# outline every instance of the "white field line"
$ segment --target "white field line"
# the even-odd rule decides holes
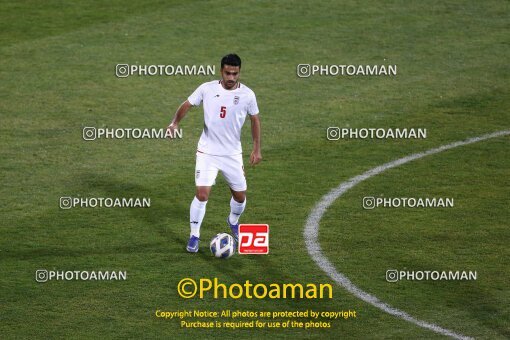
[[[350,189],[361,182],[387,170],[421,158],[426,156],[435,154],[458,147],[510,134],[510,130],[504,130],[444,145],[424,152],[412,154],[408,156],[392,161],[369,170],[362,174],[352,178],[342,183],[321,198],[311,212],[307,220],[304,231],[304,237],[308,252],[312,258],[323,271],[346,290],[362,300],[390,314],[437,333],[459,339],[471,339],[471,338],[446,329],[434,324],[417,319],[405,312],[392,307],[381,301],[376,297],[360,289],[351,282],[348,278],[338,271],[322,252],[318,239],[319,231],[319,224],[322,217],[332,203]]]

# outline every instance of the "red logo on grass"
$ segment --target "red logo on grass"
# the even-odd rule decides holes
[[[239,224],[239,231],[238,254],[268,254],[269,248],[269,225],[265,224]]]

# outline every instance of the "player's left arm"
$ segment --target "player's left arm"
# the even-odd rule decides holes
[[[251,127],[253,143],[253,150],[250,156],[250,164],[255,165],[259,163],[262,159],[261,150],[261,127],[260,123],[259,114],[249,115],[251,122]]]

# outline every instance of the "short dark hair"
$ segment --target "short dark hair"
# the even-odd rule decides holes
[[[221,59],[221,68],[223,68],[225,64],[226,65],[235,66],[239,66],[240,69],[241,67],[241,58],[236,54],[228,54]]]

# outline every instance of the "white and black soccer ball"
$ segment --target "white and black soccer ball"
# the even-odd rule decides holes
[[[218,258],[228,258],[235,254],[235,243],[234,238],[230,235],[226,233],[220,233],[213,237],[210,243],[210,249],[213,255]]]

